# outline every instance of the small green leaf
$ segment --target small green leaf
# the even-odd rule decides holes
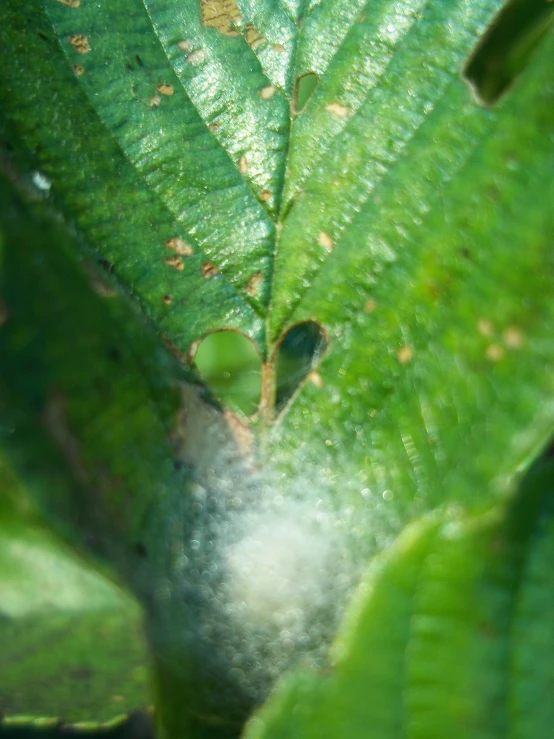
[[[139,610],[130,598],[89,567],[66,546],[38,524],[27,511],[25,516],[14,507],[0,509],[0,715],[7,721],[29,722],[50,719],[66,724],[107,722],[151,702],[147,671],[148,665]],[[8,469],[3,465],[0,469],[0,502],[12,493],[12,498],[20,497],[24,490]]]
[[[113,610],[67,612],[41,611],[16,619],[0,617],[0,713],[6,716],[25,716],[30,720],[40,718],[59,718],[63,723],[80,724],[95,724],[104,723],[123,716],[133,709],[150,705],[151,699],[148,683],[147,661],[136,612],[131,619],[129,609],[120,608]]]

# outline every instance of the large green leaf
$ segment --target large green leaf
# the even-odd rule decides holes
[[[261,354],[271,359],[275,341],[289,325],[311,318],[322,324],[330,342],[316,384],[306,383],[280,425],[274,450],[287,461],[302,442],[302,459],[345,480],[354,501],[366,487],[377,497],[388,488],[400,504],[417,500],[428,507],[449,496],[476,503],[495,477],[505,481],[552,428],[550,366],[548,285],[551,273],[552,124],[551,35],[545,39],[515,85],[493,109],[479,106],[461,75],[462,67],[500,3],[373,3],[363,11],[363,3],[178,3],[171,0],[66,3],[45,0],[44,8],[7,1],[2,9],[10,62],[2,68],[4,109],[52,182],[52,198],[77,223],[171,342],[184,352],[209,329],[237,327],[257,340]],[[320,83],[300,116],[290,114],[295,79],[309,72],[317,74]],[[263,407],[271,417],[274,362],[265,371]],[[218,275],[203,266],[215,263]]]
[[[0,62],[0,94],[8,159],[20,182],[35,182],[47,203],[77,230],[61,255],[46,235],[37,247],[37,226],[21,225],[22,211],[10,218],[4,250],[0,346],[6,415],[20,432],[6,441],[21,470],[33,478],[35,492],[73,540],[106,553],[144,603],[161,683],[196,692],[186,710],[211,722],[240,721],[267,687],[266,673],[254,693],[228,652],[228,624],[214,628],[203,573],[215,559],[208,547],[226,539],[212,528],[211,491],[220,488],[216,519],[233,528],[233,510],[247,508],[261,490],[305,499],[300,509],[295,501],[285,522],[317,518],[320,504],[337,508],[334,531],[349,531],[364,561],[414,517],[447,501],[482,511],[503,494],[553,430],[552,256],[554,131],[553,35],[542,35],[549,12],[543,0],[529,3],[528,17],[537,16],[540,31],[505,39],[501,87],[516,58],[526,68],[493,107],[482,106],[462,76],[468,60],[501,4],[498,0],[371,0],[199,0],[184,3],[177,0],[4,0],[0,12],[5,61]],[[261,404],[253,421],[255,465],[239,463],[221,421],[188,392],[183,430],[177,382],[190,378],[161,351],[149,329],[121,303],[93,296],[69,256],[72,249],[95,255],[181,357],[193,353],[199,339],[215,329],[238,329],[255,341],[263,361]],[[319,325],[314,360],[288,371],[284,355],[291,333]],[[244,451],[253,441],[236,418],[232,423]],[[293,571],[278,542],[276,560]],[[248,533],[248,511],[235,536]],[[303,572],[305,552],[292,546]]]

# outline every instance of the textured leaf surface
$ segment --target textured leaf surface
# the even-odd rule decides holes
[[[316,383],[306,383],[280,425],[274,451],[286,460],[301,441],[308,462],[350,479],[354,500],[366,487],[377,497],[388,488],[401,505],[416,498],[426,507],[442,500],[445,493],[474,503],[497,474],[504,484],[519,462],[540,445],[552,427],[552,408],[541,404],[551,393],[548,286],[551,273],[552,193],[552,36],[546,36],[515,85],[493,109],[476,103],[460,72],[500,3],[377,2],[364,9],[363,3],[182,3],[160,0],[69,4],[48,0],[43,5],[6,2],[2,11],[12,63],[3,68],[5,110],[53,183],[51,192],[170,340],[183,352],[208,330],[234,326],[257,340],[262,356],[271,357],[274,342],[288,326],[309,318],[321,323],[330,340]],[[300,116],[289,112],[297,77],[315,72],[319,83]],[[264,407],[271,416],[273,363],[266,370]]]
[[[543,578],[550,576],[551,564],[543,555],[552,545],[552,500],[553,468],[551,463],[536,469],[526,480],[513,507],[471,520],[432,516],[408,527],[389,551],[374,562],[348,614],[334,649],[334,663],[327,678],[306,673],[285,678],[263,710],[251,720],[245,735],[249,739],[271,739],[348,736],[355,739],[373,734],[382,738],[440,739],[447,732],[456,739],[506,736],[536,738],[549,734],[551,718],[549,696],[553,651],[551,590]]]
[[[75,613],[59,611],[38,612],[16,619],[0,618],[0,712],[7,717],[56,718],[66,723],[104,723],[126,714],[137,707],[148,706],[151,700],[148,683],[147,661],[136,612],[121,607],[113,610],[83,611]]]

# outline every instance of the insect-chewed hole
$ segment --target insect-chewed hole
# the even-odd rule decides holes
[[[305,321],[294,326],[285,334],[278,347],[276,358],[276,407],[277,413],[285,406],[303,380],[316,365],[327,346],[327,339],[323,328],[315,321]]]
[[[261,389],[261,360],[254,343],[244,335],[234,330],[221,330],[208,335],[198,344],[193,358],[196,366],[210,390],[220,399],[222,403],[233,410],[249,415],[255,412],[259,401]]]
[[[292,103],[293,112],[298,115],[303,112],[314,93],[319,81],[318,75],[312,71],[299,76],[296,80],[293,96]]]
[[[510,88],[514,81],[527,65],[554,17],[554,3],[548,0],[511,0],[498,14],[478,43],[463,70],[464,77],[471,87],[479,101],[486,105],[493,105]]]

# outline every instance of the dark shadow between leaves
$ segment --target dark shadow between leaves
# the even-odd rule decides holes
[[[494,105],[510,88],[528,64],[541,41],[550,27],[554,14],[554,4],[548,0],[511,0],[497,15],[476,46],[464,68],[463,75],[480,104],[488,106]]]

